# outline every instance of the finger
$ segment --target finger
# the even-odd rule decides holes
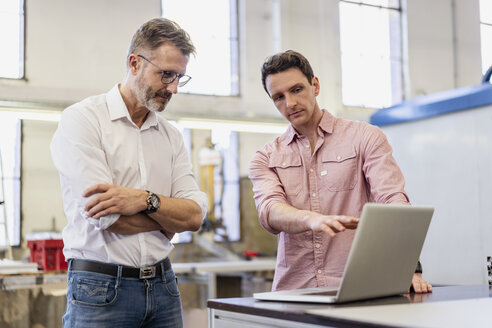
[[[100,203],[108,200],[112,197],[111,196],[105,193],[103,193],[95,196],[88,200],[84,208],[86,210],[84,211],[89,211],[94,207]]]
[[[83,196],[84,197],[88,197],[92,195],[97,193],[101,193],[107,191],[111,186],[112,185],[104,184],[97,184],[92,186],[91,186],[84,191]]]
[[[341,216],[339,220],[340,222],[344,224],[345,227],[350,229],[354,229],[358,226],[359,220],[359,219],[354,217],[348,216]]]
[[[337,216],[338,220],[345,223],[357,223],[359,222],[359,218],[354,217],[350,216]]]
[[[84,208],[86,210],[84,211],[89,211],[95,206],[99,203],[98,195],[88,200]]]
[[[421,283],[421,292],[424,293],[428,293],[432,291],[432,286],[428,283],[426,281],[422,280]]]
[[[415,293],[421,293],[422,291],[420,281],[414,281],[416,280],[412,281],[412,286]]]
[[[116,206],[111,206],[109,207],[105,207],[98,211],[95,211],[93,215],[91,215],[89,216],[95,219],[98,219],[105,216],[112,214],[119,213],[119,212]]]
[[[344,225],[340,222],[339,223],[339,218],[341,218],[337,216],[333,218],[331,218],[329,219],[328,224],[330,227],[338,231],[338,232],[345,231],[346,229]]]
[[[115,202],[111,199],[106,199],[108,200],[100,201],[88,211],[87,215],[91,217],[98,218],[97,215],[97,214],[106,209],[111,207],[115,207]],[[103,215],[98,215],[101,216]]]
[[[117,207],[109,207],[111,208],[107,208],[97,213],[92,217],[95,219],[99,219],[102,217],[117,213],[118,213],[118,210],[115,208]]]
[[[322,229],[327,233],[331,236],[329,237],[335,237],[336,235],[336,233],[327,225],[323,225]]]

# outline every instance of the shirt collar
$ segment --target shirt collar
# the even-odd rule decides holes
[[[147,115],[147,117],[142,127],[142,129],[146,129],[152,127],[159,128],[158,121],[158,115],[157,113],[153,111],[149,111],[149,112]]]
[[[319,124],[319,128],[325,132],[330,134],[333,133],[335,122],[336,118],[330,113],[327,110],[323,109],[323,115],[321,120]]]
[[[119,90],[119,84],[116,84],[106,95],[106,99],[108,107],[109,114],[111,120],[115,120],[126,117],[128,121],[133,122],[129,114],[128,110]],[[143,129],[155,126],[158,129],[158,120],[157,115],[154,111],[149,111],[147,118],[142,127]]]
[[[123,100],[123,99],[119,90],[119,84],[117,84],[106,94],[106,98],[109,114],[111,120],[116,120],[120,118],[127,117],[131,121],[126,105]]]
[[[289,124],[289,125],[286,132],[280,137],[282,142],[286,143],[284,144],[286,145],[290,144],[294,139],[295,136],[298,135],[294,128],[293,128],[291,124]]]
[[[327,133],[332,133],[334,128],[335,122],[335,117],[330,113],[327,110],[323,109],[322,111],[323,113],[322,118],[318,126],[318,128]],[[296,131],[292,126],[290,123],[289,125],[286,132],[281,136],[281,141],[285,143],[285,146],[289,144],[293,141],[296,136],[299,137],[299,135]]]

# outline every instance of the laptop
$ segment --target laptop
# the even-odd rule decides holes
[[[326,303],[339,303],[391,296],[408,292],[434,210],[434,207],[422,206],[366,203],[364,206],[347,261],[342,279],[339,287],[323,287],[256,293],[252,295],[257,300]]]

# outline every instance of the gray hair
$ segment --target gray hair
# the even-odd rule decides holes
[[[137,30],[133,36],[128,50],[127,59],[127,66],[129,56],[142,49],[148,49],[153,50],[161,46],[165,42],[170,42],[178,48],[180,49],[184,56],[197,53],[188,33],[184,30],[174,21],[164,18],[155,18],[145,23]]]

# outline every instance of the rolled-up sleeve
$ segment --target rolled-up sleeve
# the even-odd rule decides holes
[[[91,118],[82,114],[74,108],[68,108],[63,113],[56,132],[55,133],[50,146],[53,162],[59,173],[63,191],[66,197],[68,203],[64,206],[69,209],[67,212],[68,220],[74,220],[73,215],[79,215],[84,218],[98,229],[105,229],[112,225],[119,217],[119,214],[113,214],[96,219],[88,218],[84,208],[89,198],[82,197],[83,192],[92,185],[100,183],[112,184],[112,179],[110,171],[106,161],[105,152],[97,145],[101,144],[99,132]]]
[[[276,202],[287,203],[286,195],[278,176],[272,167],[270,167],[270,157],[265,149],[260,151],[257,151],[250,164],[249,173],[249,177],[252,182],[255,202],[259,217],[259,222],[269,233],[277,234],[281,232],[271,227],[268,222],[268,217],[271,206]]]
[[[404,189],[405,182],[404,177],[392,154],[392,148],[383,132],[378,128],[367,124],[364,132],[366,135],[365,142],[362,146],[365,160],[363,167],[364,174],[369,185],[372,198],[376,203],[409,203],[409,198]]]
[[[208,202],[207,196],[204,192],[200,191],[196,182],[188,156],[188,154],[181,136],[176,135],[175,140],[179,140],[176,146],[176,157],[173,168],[171,197],[175,198],[188,199],[195,201],[200,206],[202,213],[202,218],[204,218],[207,212]]]

